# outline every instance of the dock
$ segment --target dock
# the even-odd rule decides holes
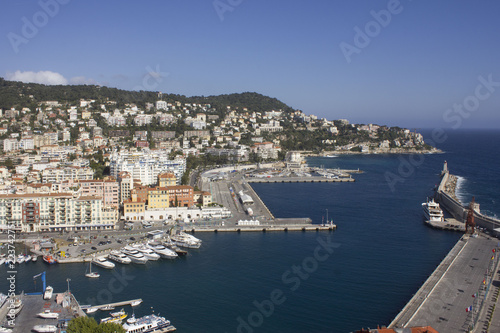
[[[90,308],[98,308],[96,309],[101,310],[104,308],[113,308],[125,306],[131,306],[136,303],[137,305],[143,302],[143,300],[141,299],[134,299],[132,300],[124,301],[112,303],[97,305],[91,306],[93,305],[83,305],[81,306],[82,310],[86,310]]]
[[[496,285],[499,281],[493,282],[493,276],[497,269],[500,256],[495,254],[498,250],[497,246],[498,240],[485,235],[481,234],[476,237],[463,236],[402,310],[390,324],[388,328],[404,328],[430,325],[439,332],[468,332],[476,326],[478,316],[485,310],[484,302],[489,296],[488,292],[492,284]],[[470,312],[465,312],[469,307],[472,307]]]
[[[296,231],[331,231],[336,230],[336,225],[310,225],[270,225],[248,226],[241,226],[219,227],[199,227],[183,230],[186,232],[192,233],[201,232],[274,232],[281,231],[279,232]]]
[[[323,183],[344,182],[353,182],[356,180],[350,177],[342,178],[313,177],[273,177],[269,178],[246,178],[247,183]]]

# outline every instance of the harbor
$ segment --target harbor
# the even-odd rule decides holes
[[[469,210],[460,204],[456,196],[456,176],[450,175],[445,161],[441,182],[436,192],[436,198],[441,205],[452,217],[438,221],[424,221],[429,225],[438,229],[458,231],[463,232],[468,230],[457,243],[411,299],[390,324],[388,328],[402,328],[422,326],[430,326],[439,332],[496,332],[497,323],[492,319],[500,314],[495,309],[498,303],[498,296],[500,284],[499,271],[500,255],[499,257],[500,245],[498,238],[494,238],[496,223],[484,223],[484,220],[494,221],[494,218],[486,217],[479,213],[479,205],[470,204]]]

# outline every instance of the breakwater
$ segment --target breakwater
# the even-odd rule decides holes
[[[457,177],[451,174],[448,169],[446,161],[443,169],[441,181],[435,195],[436,201],[450,214],[459,221],[464,222],[466,221],[468,212],[468,207],[464,206],[458,199],[455,194],[457,179]],[[485,229],[491,232],[496,228],[500,228],[500,220],[492,217],[487,216],[481,213],[479,203],[474,203],[474,220],[477,226]]]

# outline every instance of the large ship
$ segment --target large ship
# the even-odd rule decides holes
[[[436,222],[444,222],[444,217],[443,212],[438,203],[435,202],[434,199],[427,200],[427,202],[423,203],[422,204],[422,205],[424,213],[424,217],[425,221]]]

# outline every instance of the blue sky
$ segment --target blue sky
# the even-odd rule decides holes
[[[125,89],[142,89],[193,96],[253,91],[277,98],[297,109],[329,119],[346,118],[356,123],[372,123],[413,128],[438,127],[468,128],[473,127],[500,128],[500,46],[498,39],[500,28],[500,2],[492,0],[476,1],[451,0],[438,2],[429,0],[315,1],[230,0],[94,1],[61,0],[5,1],[1,4],[0,75],[8,79],[43,82],[94,83]]]

